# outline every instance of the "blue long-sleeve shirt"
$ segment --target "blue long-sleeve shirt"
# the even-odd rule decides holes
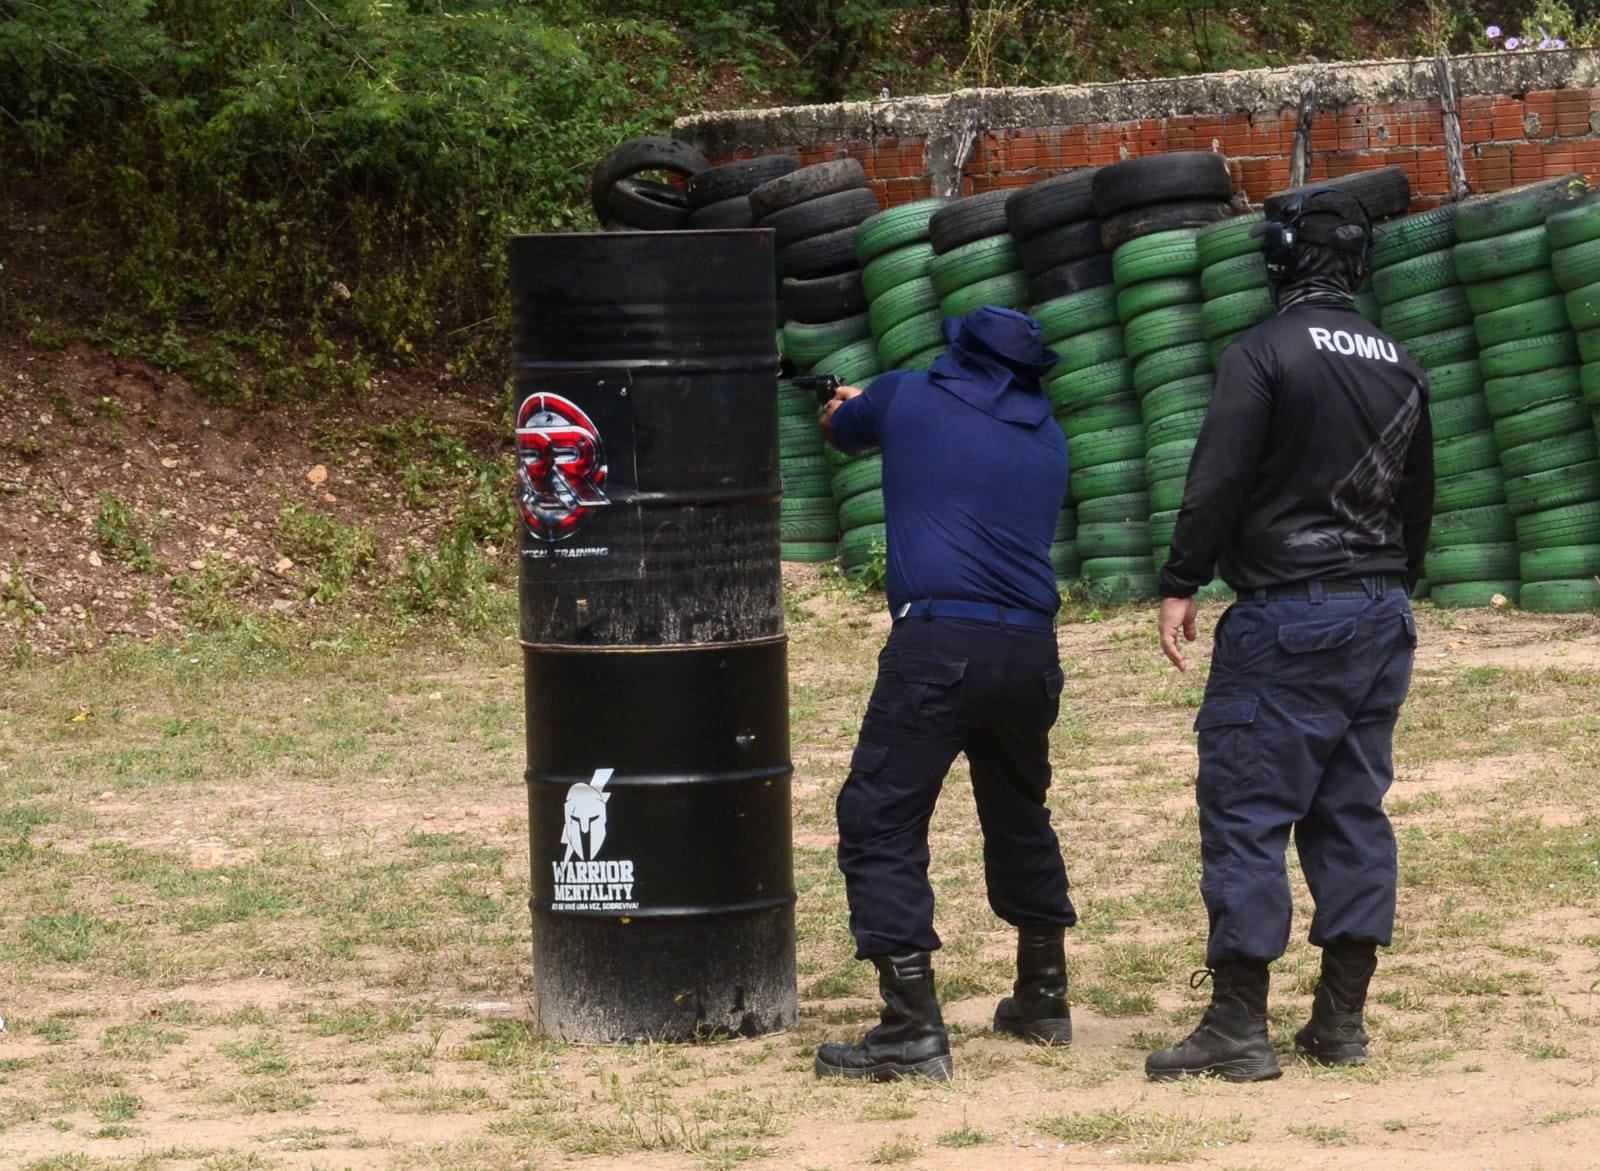
[[[1060,603],[1049,552],[1067,486],[1067,443],[1042,396],[985,376],[950,378],[943,358],[932,372],[894,371],[878,377],[861,394],[840,404],[830,423],[835,444],[846,451],[878,446],[883,456],[883,489],[887,522],[887,591],[890,608],[921,598],[969,600],[1054,614]]]

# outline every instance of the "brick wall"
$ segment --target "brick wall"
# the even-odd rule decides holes
[[[1311,89],[1307,181],[1390,164],[1406,168],[1418,210],[1453,197],[1447,147],[1452,120],[1458,130],[1465,193],[1490,192],[1576,171],[1600,178],[1600,49],[1472,55],[1460,58],[1309,66],[1150,81],[1032,90],[971,90],[933,97],[727,113],[679,120],[673,132],[696,143],[716,163],[763,153],[789,152],[805,165],[847,155],[859,158],[886,207],[932,194],[941,187],[964,194],[1024,185],[1067,169],[1176,150],[1215,149],[1227,155],[1237,186],[1253,204],[1288,186],[1302,96]],[[1453,88],[1454,115],[1440,85],[1445,71]],[[969,152],[961,153],[962,130],[977,126]]]

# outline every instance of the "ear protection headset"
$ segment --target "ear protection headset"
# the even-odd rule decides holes
[[[1314,244],[1360,255],[1363,272],[1370,271],[1373,247],[1371,221],[1357,199],[1346,197],[1349,203],[1360,210],[1363,228],[1359,236],[1347,230],[1353,226],[1347,223],[1331,228],[1308,219],[1307,202],[1315,196],[1326,193],[1344,194],[1329,186],[1316,186],[1296,192],[1279,208],[1276,218],[1260,225],[1256,234],[1264,236],[1263,249],[1269,280],[1284,281],[1294,275],[1294,252],[1299,243]]]

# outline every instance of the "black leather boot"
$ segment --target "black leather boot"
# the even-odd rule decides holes
[[[1315,992],[1311,1019],[1295,1036],[1296,1049],[1311,1060],[1330,1066],[1362,1065],[1367,1059],[1368,1036],[1364,1030],[1363,1013],[1370,981],[1376,967],[1376,945],[1371,943],[1335,942],[1324,947],[1319,983]]]
[[[1197,988],[1208,973],[1212,982],[1212,998],[1197,1028],[1179,1045],[1151,1053],[1146,1061],[1146,1076],[1153,1081],[1171,1080],[1186,1075],[1210,1075],[1236,1082],[1269,1080],[1282,1075],[1270,1042],[1266,1009],[1270,970],[1265,962],[1223,964],[1208,972],[1196,973],[1190,984]]]
[[[815,1075],[888,1081],[909,1077],[923,1077],[940,1081],[948,1080],[954,1067],[935,989],[930,955],[924,952],[872,959],[880,974],[880,993],[884,1001],[880,1024],[868,1032],[860,1044],[830,1043],[820,1046],[814,1062]]]
[[[1017,946],[1017,974],[1013,995],[1000,1001],[995,1013],[993,1026],[995,1031],[1011,1034],[1048,1045],[1069,1045],[1072,1039],[1072,1027],[1067,994],[1068,983],[1064,953],[1065,928],[1057,925],[1019,927]]]

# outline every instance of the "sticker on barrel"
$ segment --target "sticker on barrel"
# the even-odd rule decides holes
[[[566,540],[575,534],[595,509],[611,503],[604,490],[608,469],[602,437],[588,415],[572,401],[554,393],[537,393],[524,400],[518,410],[515,431],[517,458],[517,492],[519,509],[531,535],[549,544]]]
[[[601,857],[607,834],[608,812],[612,794],[605,789],[614,772],[611,768],[596,769],[590,780],[571,785],[564,800],[560,845],[564,847],[563,859],[552,862],[554,885],[551,911],[622,911],[639,909],[634,893],[634,863],[627,859]]]

